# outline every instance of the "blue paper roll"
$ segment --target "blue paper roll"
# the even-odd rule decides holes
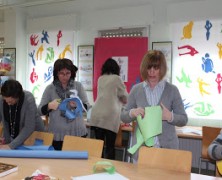
[[[0,150],[0,157],[6,157],[23,158],[40,158],[57,159],[88,159],[88,152],[86,151],[58,151],[38,150],[33,150],[29,151],[25,150]]]
[[[15,149],[18,150],[51,150],[49,151],[54,150],[53,146],[38,145],[28,146],[20,145],[22,146],[19,146]]]

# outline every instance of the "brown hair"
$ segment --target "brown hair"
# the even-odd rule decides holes
[[[71,71],[71,75],[70,79],[71,79],[75,80],[76,74],[78,70],[78,69],[73,63],[70,59],[64,58],[62,59],[57,59],[54,64],[53,72],[54,80],[57,80],[58,78],[58,72],[63,69],[67,69]]]
[[[143,80],[147,80],[147,76],[148,76],[147,72],[148,68],[154,66],[154,67],[158,67],[160,70],[160,80],[162,80],[164,76],[165,76],[167,71],[167,67],[166,60],[164,55],[161,51],[157,50],[149,50],[144,56],[140,65],[140,73]]]

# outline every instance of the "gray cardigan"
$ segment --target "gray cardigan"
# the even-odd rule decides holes
[[[222,160],[222,131],[221,129],[220,133],[213,142],[212,141],[208,148],[208,153],[209,155],[212,159],[217,161],[218,160]]]
[[[86,135],[87,133],[86,125],[85,124],[83,118],[77,117],[75,120],[71,121],[67,120],[65,117],[61,116],[61,112],[58,108],[57,110],[54,110],[50,111],[49,116],[49,120],[48,131],[53,133],[54,135],[54,140],[57,141],[63,141],[65,135],[82,136]],[[42,98],[38,108],[39,113],[42,114],[42,110],[41,112],[42,106],[43,106],[56,99],[60,99],[56,91],[56,89],[52,82],[46,88],[42,96]],[[87,109],[89,109],[90,105],[88,101],[87,95],[84,89],[84,88],[80,82],[74,81],[74,89],[77,90],[79,98],[81,99],[83,103],[87,105]]]
[[[20,122],[19,133],[17,137],[13,140],[11,138],[9,130],[9,125],[10,124],[6,123],[3,111],[3,99],[1,95],[0,100],[0,118],[3,124],[3,135],[5,139],[6,144],[9,144],[9,146],[11,149],[15,149],[17,146],[22,145],[27,138],[31,135],[33,131],[44,131],[44,126],[43,121],[37,111],[37,108],[34,97],[31,92],[25,91],[24,92],[24,101],[22,105],[20,116]]]
[[[178,149],[179,147],[179,141],[176,132],[175,126],[184,126],[187,124],[188,118],[186,113],[184,107],[181,96],[177,87],[167,82],[166,83],[163,92],[160,99],[159,104],[162,102],[165,106],[167,108],[171,111],[172,111],[174,117],[172,122],[164,121],[162,121],[162,134],[158,135],[159,143],[160,143],[160,147],[165,148],[174,149]],[[121,120],[126,123],[129,123],[137,119],[131,118],[129,115],[130,110],[134,108],[140,107],[144,108],[148,106],[150,106],[147,100],[143,85],[143,82],[133,86],[129,95],[127,104],[124,108],[121,114]],[[137,124],[132,135],[131,144],[132,145],[136,144],[136,134]],[[137,158],[137,154],[135,154],[135,161]]]

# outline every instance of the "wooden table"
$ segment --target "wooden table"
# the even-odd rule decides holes
[[[176,127],[176,129],[178,137],[185,138],[200,139],[202,139],[202,127],[188,126],[184,126],[182,127]]]
[[[1,178],[1,180],[19,180],[23,179],[28,176],[30,176],[33,172],[37,170],[37,169],[46,174],[55,177],[60,179],[58,180],[70,180],[72,176],[80,176],[92,174],[92,169],[94,164],[98,161],[103,161],[106,159],[91,157],[87,160],[67,159],[43,159],[21,158],[0,158],[1,162],[9,163],[18,165],[19,169],[18,171]],[[191,174],[184,173],[173,171],[161,169],[156,169],[148,168],[144,165],[139,165],[118,161],[111,161],[116,168],[116,171],[131,180],[141,180],[145,179],[158,180],[200,180],[219,180],[220,178],[215,177],[196,174],[191,173]],[[109,159],[105,161],[110,161]]]

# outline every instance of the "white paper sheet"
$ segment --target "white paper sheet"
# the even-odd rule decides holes
[[[73,177],[70,179],[75,180],[115,180],[113,179],[118,180],[129,180],[129,179],[116,172],[117,173],[111,174],[110,174],[106,172],[102,173],[97,173],[89,175],[76,177]]]

